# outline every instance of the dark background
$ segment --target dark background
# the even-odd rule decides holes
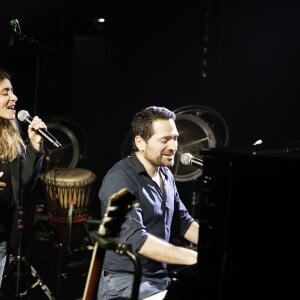
[[[86,168],[96,173],[95,192],[99,187],[103,176],[113,163],[126,154],[127,136],[131,119],[136,112],[149,105],[162,105],[178,112],[187,107],[207,109],[222,119],[221,128],[211,128],[217,136],[217,145],[235,149],[249,149],[256,140],[261,139],[268,149],[283,149],[299,152],[299,94],[300,2],[289,0],[263,0],[225,1],[209,0],[187,1],[131,1],[11,0],[2,3],[0,15],[0,66],[12,74],[15,91],[19,99],[17,110],[26,109],[33,115],[37,114],[47,122],[49,129],[63,145],[71,146],[66,150],[55,150],[46,142],[48,159],[45,163],[45,170],[58,166],[73,166]],[[197,199],[200,185],[197,180],[178,181],[178,187],[187,206],[191,207]],[[245,207],[256,213],[260,208],[257,202],[265,203],[258,190],[257,198],[253,190]],[[54,249],[49,250],[46,238],[45,267],[39,267],[39,272],[46,277],[52,263],[51,256]],[[286,192],[296,191],[296,181],[292,179],[293,189],[283,187],[276,199],[286,209],[284,197]],[[99,199],[94,195],[91,205],[91,216],[99,217]],[[18,18],[22,34],[15,34],[9,22]],[[45,194],[35,193],[37,202],[46,203]],[[229,134],[228,139],[223,138],[222,125],[226,125]],[[279,172],[277,184],[269,184],[274,190],[282,184]],[[106,21],[103,25],[96,22],[97,17],[104,17]],[[188,130],[181,133],[183,140],[192,133]],[[257,238],[249,229],[250,243]],[[240,174],[248,174],[241,165]],[[265,206],[266,216],[272,206]],[[293,200],[295,195],[287,195],[286,199]],[[259,166],[250,176],[262,170]],[[82,294],[82,284],[80,284],[78,295]],[[216,124],[208,122],[208,128]],[[252,229],[252,220],[247,219]],[[195,118],[202,121],[202,115]],[[49,287],[55,291],[55,284]],[[248,188],[254,187],[250,181]]]
[[[61,125],[72,131],[77,139],[80,155],[76,166],[84,166],[97,174],[97,187],[108,168],[122,156],[131,119],[134,113],[149,105],[163,105],[173,110],[188,106],[203,106],[218,112],[228,126],[230,139],[227,146],[247,149],[258,139],[276,146],[299,141],[298,125],[299,115],[299,45],[300,5],[295,1],[174,1],[129,2],[99,1],[64,1],[12,0],[2,5],[0,22],[1,34],[0,46],[1,51],[0,66],[12,73],[15,91],[19,98],[18,109],[28,110],[32,115],[37,114],[52,124],[53,117],[59,131]],[[12,19],[18,19],[22,33],[21,37],[13,33],[10,23]],[[106,22],[101,25],[96,23],[96,17],[106,17]],[[63,155],[58,164],[63,165],[69,158]],[[56,164],[54,152],[52,165]]]
[[[60,141],[67,144],[75,138],[75,162],[69,157],[70,153],[54,153],[50,158],[50,166],[69,166],[69,162],[89,169],[96,173],[98,184],[109,167],[123,155],[131,118],[135,112],[149,105],[164,105],[175,111],[186,106],[203,106],[217,112],[228,126],[229,138],[226,147],[248,148],[258,139],[275,146],[285,145],[299,140],[298,126],[299,114],[299,48],[300,4],[295,1],[192,1],[188,3],[181,1],[152,1],[148,3],[135,3],[85,0],[84,3],[58,0],[44,1],[31,0],[21,1],[13,0],[4,4],[5,8],[1,10],[0,26],[1,30],[1,66],[12,73],[15,91],[19,98],[18,109],[28,110],[32,115],[37,114],[55,126],[52,132],[59,135],[62,126],[71,137]],[[13,18],[19,20],[22,36],[14,34],[10,22]],[[96,21],[97,17],[104,17],[106,22],[100,25]]]
[[[109,167],[122,156],[131,118],[135,112],[149,105],[163,105],[175,110],[188,106],[203,106],[216,111],[224,119],[229,130],[229,147],[248,148],[258,139],[278,146],[298,140],[299,98],[298,78],[299,72],[299,43],[298,39],[300,6],[296,1],[212,1],[170,2],[132,3],[86,0],[83,4],[70,1],[13,1],[5,4],[1,14],[1,66],[12,73],[15,91],[19,98],[18,109],[28,110],[32,115],[37,114],[49,122],[59,123],[54,132],[62,125],[78,141],[79,155],[77,166],[83,166],[95,172],[99,183]],[[60,165],[69,165],[68,153],[57,159],[54,152],[52,167],[59,160]],[[22,35],[15,35],[9,22],[18,18]],[[107,18],[103,25],[95,23],[98,16]]]

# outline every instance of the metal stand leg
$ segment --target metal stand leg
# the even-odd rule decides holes
[[[80,248],[76,248],[76,243],[72,243],[72,237],[74,232],[75,234],[79,228],[87,238],[88,237],[89,241],[92,242],[88,229],[86,224],[82,223],[74,223],[73,220],[74,201],[70,200],[69,205],[67,223],[63,231],[63,236],[62,234],[61,240],[59,244],[58,255],[58,266],[57,273],[56,290],[56,294],[59,298],[63,297],[63,293],[62,289],[64,281],[68,279],[69,274],[68,273],[71,266],[70,260],[72,256],[76,251],[79,251],[83,244],[77,245]]]
[[[58,262],[57,276],[56,287],[56,294],[60,299],[62,292],[62,281],[66,279],[67,276],[66,271],[66,256],[68,255],[65,250],[65,246],[64,245],[60,243],[59,245]]]
[[[24,215],[24,211],[22,205],[20,205],[18,211],[18,221],[17,219],[18,232],[17,251],[15,255],[9,254],[8,257],[4,272],[3,277],[1,288],[7,295],[9,297],[13,297],[13,299],[17,299],[27,297],[27,300],[30,294],[31,289],[37,286],[43,287],[43,291],[47,290],[47,296],[51,295],[52,298],[48,298],[52,300],[55,298],[51,294],[50,290],[44,285],[35,269],[28,262],[25,255],[23,253],[23,237],[24,225],[23,221]],[[33,278],[38,280],[38,284],[30,285]],[[35,271],[32,273],[33,269]]]
[[[51,291],[48,287],[49,286],[45,285],[37,272],[33,266],[31,264],[31,273],[32,277],[36,279],[36,282],[31,285],[31,289],[34,289],[36,287],[40,287],[41,289],[50,300],[55,300],[55,298]]]
[[[69,200],[68,219],[67,226],[67,231],[63,239],[64,239],[63,243],[59,243],[58,264],[57,282],[56,285],[56,292],[59,297],[61,296],[62,280],[62,279],[66,279],[66,260],[68,257],[71,251],[72,226],[73,222],[73,216],[74,202],[71,198],[71,200]]]
[[[30,299],[32,292],[36,287],[40,287],[47,297],[47,298],[51,300],[55,300],[55,298],[50,290],[46,284],[45,285],[35,268],[31,264],[30,266],[24,257],[10,257],[3,279],[2,289],[9,298],[13,297],[13,299],[19,299],[23,298]]]
[[[7,264],[4,271],[2,283],[1,288],[5,293],[8,297],[22,298],[28,294],[29,278],[28,274],[29,268],[25,258],[18,256],[17,257],[9,256]]]

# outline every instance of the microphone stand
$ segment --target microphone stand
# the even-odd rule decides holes
[[[44,44],[37,40],[31,37],[25,36],[27,35],[22,34],[20,25],[18,20],[16,18],[15,20],[11,20],[10,23],[13,27],[13,31],[11,39],[9,42],[9,47],[13,46],[15,38],[16,39],[26,42],[28,45],[34,47],[37,51],[36,50],[35,67],[35,82],[34,101],[33,108],[34,114],[36,114],[38,110],[38,101],[40,81],[40,50],[44,50],[51,54],[55,55],[56,51],[52,49],[51,49]]]
[[[35,84],[34,99],[34,103],[33,108],[34,114],[36,114],[38,109],[37,107],[38,101],[40,81],[40,55],[39,51],[36,51],[35,64]],[[38,41],[34,39],[16,31],[14,33],[16,36],[20,41],[24,41],[28,43],[28,45],[35,47],[37,49],[42,49],[46,48],[45,45]]]
[[[9,254],[8,260],[8,264],[5,268],[3,279],[2,287],[5,291],[5,293],[9,295],[13,294],[14,297],[19,298],[26,296],[27,294],[29,284],[28,277],[28,265],[25,259],[22,255],[22,245],[24,224],[23,223],[23,216],[24,212],[22,206],[20,205],[18,212],[17,227],[18,231],[17,240],[17,250],[15,256]],[[10,276],[13,276],[13,280],[11,280]],[[24,264],[24,268],[22,268],[22,264]],[[23,271],[25,272],[25,276],[23,275]]]
[[[29,290],[39,286],[46,295],[50,300],[55,300],[55,299],[50,290],[43,282],[35,269],[28,262],[25,256],[23,256],[23,250],[24,222],[24,217],[25,213],[23,208],[21,190],[20,193],[20,201],[18,209],[17,222],[17,248],[16,255],[8,254],[8,261],[4,271],[3,277],[3,281],[1,287],[10,299],[13,297],[12,299],[19,299],[30,295]],[[37,280],[30,286],[29,274],[33,279]],[[13,281],[12,282],[11,277],[13,277]]]

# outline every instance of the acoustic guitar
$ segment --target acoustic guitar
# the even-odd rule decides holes
[[[135,198],[134,194],[126,188],[123,188],[116,193],[111,196],[109,200],[107,208],[98,230],[97,234],[97,238],[94,238],[95,242],[91,259],[87,278],[82,299],[83,300],[95,300],[97,296],[98,285],[101,273],[105,251],[107,249],[112,249],[114,244],[117,244],[116,238],[120,232],[122,224],[126,219],[127,214],[133,206]]]

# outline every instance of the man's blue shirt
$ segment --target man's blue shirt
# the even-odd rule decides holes
[[[122,243],[129,244],[132,250],[137,256],[141,264],[143,276],[165,276],[167,272],[166,264],[158,262],[137,254],[149,234],[151,234],[168,242],[170,241],[171,228],[174,210],[178,210],[180,229],[181,236],[183,236],[194,219],[192,218],[179,196],[173,175],[167,167],[160,167],[160,173],[163,183],[162,190],[157,184],[147,173],[144,167],[139,161],[134,153],[119,161],[108,171],[103,180],[98,195],[101,201],[101,210],[103,218],[110,196],[123,188],[127,188],[135,195],[139,207],[135,207],[129,212],[125,222],[123,223],[118,240]],[[103,270],[114,273],[134,273],[134,263],[125,255],[120,255],[111,250],[106,250],[103,265]]]

